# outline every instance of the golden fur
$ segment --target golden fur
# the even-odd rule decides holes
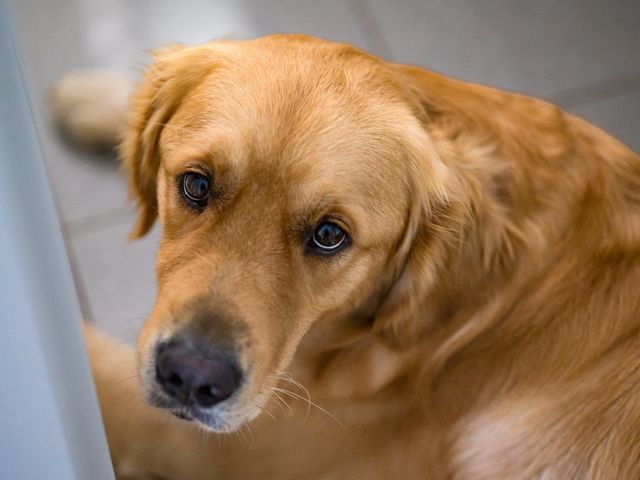
[[[497,479],[640,478],[640,158],[606,133],[544,101],[457,81],[414,67],[387,63],[352,47],[301,36],[281,35],[245,42],[222,41],[198,47],[176,47],[160,52],[136,92],[122,153],[140,213],[134,236],[146,234],[158,216],[162,231],[157,261],[158,299],[137,344],[137,370],[145,395],[153,396],[153,346],[189,324],[208,336],[233,340],[247,381],[219,412],[216,429],[238,433],[202,433],[199,428],[146,405],[133,382],[134,354],[88,330],[87,336],[114,464],[119,478],[170,479]],[[346,223],[354,241],[349,249],[331,260],[304,255],[299,226],[333,214]],[[195,164],[214,172],[215,201],[199,214],[186,207],[178,195],[175,177]]]

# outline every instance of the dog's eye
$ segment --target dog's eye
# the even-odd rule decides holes
[[[341,227],[334,223],[329,221],[323,221],[315,229],[310,240],[310,247],[315,251],[321,253],[328,254],[336,252],[346,245],[348,237],[345,231]]]
[[[187,172],[180,177],[180,187],[182,196],[189,202],[200,206],[204,206],[206,205],[210,195],[210,181],[208,177],[199,173],[193,172]]]

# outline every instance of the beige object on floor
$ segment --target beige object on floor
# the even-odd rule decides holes
[[[127,107],[133,84],[131,76],[118,72],[106,70],[76,70],[68,73],[60,80],[51,92],[51,104],[56,120],[64,132],[75,143],[85,147],[98,148],[112,147],[120,141],[120,137],[125,127]]]

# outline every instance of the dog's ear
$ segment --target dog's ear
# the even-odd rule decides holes
[[[148,232],[153,225],[157,216],[157,176],[160,163],[158,144],[162,130],[190,91],[203,81],[214,68],[215,63],[212,58],[212,50],[207,46],[190,48],[178,45],[174,45],[153,53],[154,62],[135,91],[131,101],[128,125],[120,150],[124,168],[128,174],[130,193],[137,203],[138,218],[131,234],[131,238],[139,238]]]
[[[430,326],[438,308],[438,293],[446,279],[447,262],[459,247],[469,216],[468,200],[459,179],[451,168],[451,158],[454,154],[449,148],[449,144],[433,121],[433,116],[440,113],[426,103],[431,101],[403,70],[396,80],[406,85],[406,96],[416,119],[416,130],[411,132],[414,161],[410,163],[411,193],[412,204],[405,225],[404,234],[394,253],[388,261],[387,278],[383,279],[382,295],[373,320],[373,331],[384,343],[393,348],[402,349],[419,340]]]
[[[382,297],[374,316],[373,331],[385,344],[394,349],[403,349],[418,341],[432,324],[439,305],[438,293],[443,283],[447,282],[446,273],[447,260],[455,250],[464,229],[465,206],[456,200],[443,199],[443,201],[427,206],[418,201],[410,213],[402,240],[389,261],[387,277],[384,281]]]

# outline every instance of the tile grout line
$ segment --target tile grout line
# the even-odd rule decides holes
[[[568,110],[629,94],[635,93],[640,91],[640,70],[633,73],[614,77],[577,87],[565,89],[545,97],[552,102],[556,103]]]
[[[377,54],[383,58],[390,61],[395,61],[395,59],[382,27],[375,13],[368,0],[349,0],[347,4],[370,48],[376,51]]]
[[[581,86],[564,89],[543,97],[567,110],[570,110],[594,103],[609,100],[621,96],[635,93],[640,91],[640,70],[632,73],[611,77]],[[369,0],[348,0],[348,5],[369,46],[376,50],[379,55],[391,61],[395,61],[395,59],[380,23]]]
[[[130,221],[131,208],[128,206],[121,206],[106,211],[82,217],[81,218],[64,222],[65,230],[65,238],[70,239],[79,237],[91,233],[95,233],[115,227],[123,225],[126,221]]]
[[[78,265],[77,255],[70,239],[68,225],[63,222],[59,222],[64,242],[67,258],[77,297],[83,321],[92,322],[94,321],[94,316],[93,311],[85,284]]]

